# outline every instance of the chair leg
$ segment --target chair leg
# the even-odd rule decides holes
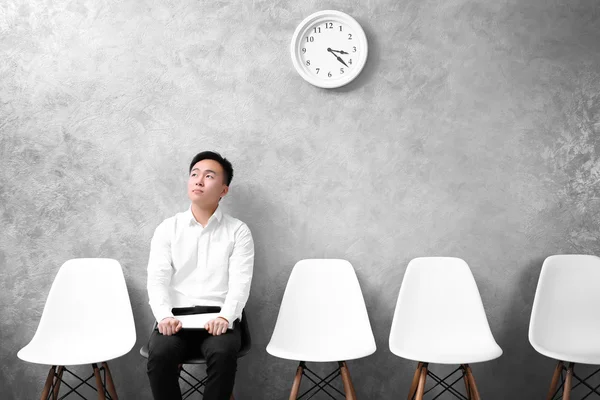
[[[461,367],[463,371],[463,378],[465,386],[465,392],[468,399],[471,400],[472,398],[471,394],[471,390],[467,373],[466,368],[468,367],[464,364],[461,364]]]
[[[568,365],[567,373],[564,386],[563,389],[563,400],[570,400],[570,397],[572,385],[572,380],[574,369],[574,363],[570,362]]]
[[[345,361],[339,362],[340,368],[344,389],[346,396],[346,400],[356,400],[356,395],[347,365]]]
[[[57,378],[55,382],[53,393],[53,399],[58,399],[58,396],[64,370],[64,366],[59,366],[57,374]]]
[[[93,369],[95,377],[97,392],[98,390],[98,399],[101,400],[106,400],[104,386],[101,378],[99,369],[97,365],[98,364],[92,364]]]
[[[48,373],[47,377],[40,399],[43,400],[47,400],[54,379],[55,369],[56,371],[56,366],[51,366]]]
[[[563,365],[562,361],[558,361],[554,371],[550,387],[547,395],[546,400],[552,400],[555,394],[563,367]]]
[[[419,381],[421,369],[424,363],[420,362],[419,362],[414,374],[411,386],[409,392],[408,396],[408,400],[412,400],[415,394]]]
[[[470,398],[474,400],[481,400],[471,369],[469,365],[465,364],[466,369],[469,382],[470,392]]]
[[[303,362],[300,362],[299,366],[298,366],[297,370],[293,384],[290,395],[289,400],[296,400],[297,398],[300,387],[302,377],[303,373]]]
[[[106,372],[106,384],[108,392],[110,396],[113,400],[118,400],[118,396],[116,392],[116,390],[108,364],[104,361],[102,364]]]
[[[423,400],[424,393],[427,375],[428,369],[428,363],[424,363],[421,369],[420,374],[419,381],[416,394],[416,400]]]

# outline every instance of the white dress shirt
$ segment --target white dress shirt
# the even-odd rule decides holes
[[[248,299],[253,271],[254,255],[254,244],[250,230],[245,223],[222,212],[218,207],[204,227],[196,221],[190,209],[165,220],[157,227],[152,238],[148,267],[148,275],[147,286],[150,306],[157,321],[173,316],[171,309],[175,307],[208,306],[218,306],[222,309],[218,315],[228,319],[230,329],[235,319],[241,318],[242,311]]]

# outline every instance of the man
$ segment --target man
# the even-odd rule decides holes
[[[204,400],[228,400],[233,390],[237,363],[237,354],[241,347],[241,334],[239,324],[233,322],[240,319],[249,294],[253,270],[254,250],[252,235],[246,224],[222,212],[218,203],[228,192],[233,175],[233,169],[230,162],[217,153],[206,151],[196,155],[191,162],[187,190],[191,205],[189,209],[163,221],[156,229],[152,239],[148,268],[147,286],[150,306],[158,324],[149,340],[149,355],[147,369],[154,400],[168,400],[181,399],[178,377],[178,366],[189,353],[201,351],[207,362],[207,379],[204,396]],[[207,322],[203,329],[182,329],[182,324],[176,316],[195,312],[208,313],[218,313],[218,317]]]

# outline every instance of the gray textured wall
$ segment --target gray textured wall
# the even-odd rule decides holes
[[[265,351],[291,267],[300,258],[337,257],[349,259],[357,269],[379,348],[373,356],[349,363],[360,399],[388,399],[406,396],[414,364],[391,355],[387,343],[393,309],[406,265],[413,256],[452,255],[467,259],[477,280],[494,335],[505,353],[500,359],[473,367],[484,399],[535,399],[544,395],[554,364],[533,351],[527,340],[529,314],[541,264],[546,255],[561,253],[600,254],[600,7],[595,0],[419,1],[412,0],[328,1],[143,1],[46,1],[4,0],[0,5],[0,360],[0,384],[4,398],[28,399],[38,397],[48,368],[18,361],[15,353],[33,337],[53,277],[64,260],[75,257],[113,257],[124,266],[139,335],[135,350],[112,363],[119,393],[126,399],[150,397],[143,362],[136,350],[147,339],[151,316],[145,290],[145,271],[151,234],[159,222],[188,206],[185,189],[187,163],[198,150],[216,149],[232,160],[237,172],[224,208],[250,225],[256,239],[256,274],[248,307],[255,348],[241,363],[236,393],[243,399],[279,399],[287,397],[296,364],[269,356]],[[366,68],[358,79],[340,90],[320,90],[303,81],[292,67],[288,47],[295,26],[308,14],[331,7],[354,15],[368,34],[370,55]]]

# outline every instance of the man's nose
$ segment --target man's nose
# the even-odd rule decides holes
[[[197,179],[196,185],[200,186],[204,186],[204,178],[202,177],[200,177],[198,181]]]

